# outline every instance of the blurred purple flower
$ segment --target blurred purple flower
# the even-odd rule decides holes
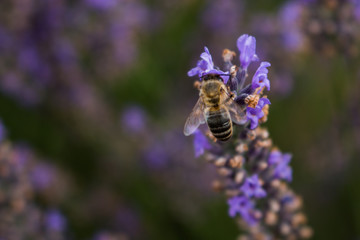
[[[278,150],[273,150],[270,154],[268,158],[268,163],[271,165],[275,164],[280,162],[282,158],[282,153]]]
[[[108,10],[116,6],[118,1],[116,0],[85,0],[85,2],[88,6],[101,10]]]
[[[0,141],[2,141],[6,138],[7,132],[7,131],[4,125],[2,120],[0,118]]]
[[[145,155],[144,157],[146,161],[147,166],[153,169],[158,169],[164,167],[168,161],[169,157],[164,145],[159,143],[151,146],[145,151]]]
[[[47,229],[51,231],[62,232],[66,229],[66,220],[64,216],[57,210],[50,210],[50,211],[46,213],[45,220],[45,225]]]
[[[146,129],[146,121],[147,119],[145,111],[139,106],[134,105],[125,108],[122,113],[122,124],[128,132],[137,133],[139,133]]]
[[[31,174],[31,179],[34,186],[37,190],[42,190],[48,188],[50,185],[52,183],[55,172],[53,167],[47,164],[43,163],[41,164],[39,164],[34,167]]]
[[[253,204],[250,200],[250,199],[245,196],[236,196],[231,198],[227,200],[229,207],[229,214],[231,217],[235,217],[237,213],[241,213],[242,212],[247,211],[253,208]]]
[[[283,154],[278,150],[273,150],[270,154],[268,159],[268,163],[271,165],[278,164],[283,161],[284,158],[286,161],[290,161],[292,156],[292,155],[287,153]],[[287,160],[288,159],[290,160]]]
[[[293,51],[300,49],[303,44],[304,38],[300,28],[301,14],[303,10],[303,4],[295,1],[291,2],[291,1],[285,4],[280,11],[279,19],[282,26],[282,36],[284,45],[288,50]]]
[[[354,15],[357,21],[360,21],[360,0],[351,0],[352,4],[353,2],[354,8]]]
[[[258,125],[258,120],[264,116],[264,114],[261,109],[262,108],[257,108],[247,107],[247,119],[250,120],[250,129],[255,129]]]
[[[6,73],[5,73],[0,82],[1,91],[8,95],[17,99],[23,104],[27,106],[35,105],[36,104],[40,101],[39,90],[37,89],[36,88],[35,84],[31,86],[26,83],[23,78],[18,75],[17,73],[13,72],[8,72]]]
[[[267,66],[268,67],[270,67],[272,65],[268,62],[262,62],[257,70],[254,75],[252,79],[252,87],[253,89],[266,87],[269,92],[270,89],[270,82],[267,76],[268,72]]]
[[[292,181],[292,169],[289,165],[289,164],[291,160],[291,155],[289,154],[284,154],[283,156],[277,164],[274,170],[274,177],[277,178],[283,179],[289,181],[289,182]]]
[[[256,39],[252,36],[247,35],[249,34],[244,34],[237,39],[237,45],[238,49],[240,52],[240,60],[241,66],[243,69],[247,69],[251,62],[260,60],[256,54]]]
[[[28,146],[21,144],[19,144],[14,147],[14,155],[15,153],[14,159],[15,165],[18,171],[24,171],[24,170],[27,166],[32,153]]]
[[[282,72],[279,72],[275,74],[273,74],[271,86],[273,91],[275,92],[280,96],[286,96],[290,94],[292,92],[294,83],[294,79],[290,71],[286,71]]]
[[[251,212],[253,211],[254,206],[250,199],[245,196],[237,196],[233,197],[228,200],[229,210],[229,216],[234,217],[239,213],[242,217],[250,226],[255,224],[257,221],[254,217]]]
[[[195,157],[197,157],[201,156],[204,152],[205,150],[209,150],[211,147],[211,145],[205,135],[198,129],[194,132],[194,138],[193,143],[194,147]]]
[[[255,174],[251,177],[246,178],[245,182],[240,189],[246,196],[250,198],[250,197],[261,198],[265,197],[267,195],[264,189],[261,187],[258,176],[259,175]]]
[[[202,15],[204,23],[211,28],[214,33],[223,35],[236,34],[239,28],[239,23],[241,23],[240,17],[242,16],[244,8],[244,4],[242,1],[232,0],[220,0],[216,1],[209,1],[209,4],[206,10]]]

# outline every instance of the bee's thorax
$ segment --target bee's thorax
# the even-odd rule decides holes
[[[204,104],[208,107],[218,107],[220,104],[221,94],[220,90],[223,84],[221,81],[217,80],[208,80],[205,82],[203,82],[201,89],[201,94],[200,94],[203,99]]]

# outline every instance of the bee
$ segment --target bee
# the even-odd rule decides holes
[[[234,101],[234,95],[224,83],[220,75],[216,74],[208,74],[203,77],[203,80],[200,86],[199,98],[187,120],[184,127],[184,134],[187,136],[192,134],[200,125],[205,123],[208,125],[209,129],[216,139],[222,141],[226,141],[230,139],[233,133],[233,123],[238,124],[243,124],[246,120],[246,114],[245,107],[242,107]]]

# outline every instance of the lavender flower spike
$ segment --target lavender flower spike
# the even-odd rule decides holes
[[[262,62],[248,84],[243,87],[243,83],[247,80],[247,68],[252,61],[258,60],[255,51],[255,38],[248,35],[242,35],[238,40],[237,44],[240,51],[240,69],[224,56],[224,60],[228,69],[239,69],[231,72],[231,78],[228,85],[239,108],[230,114],[238,115],[238,119],[230,118],[238,125],[232,129],[233,133],[232,137],[225,142],[219,143],[215,141],[210,131],[206,134],[208,138],[199,130],[195,131],[194,144],[196,156],[204,155],[206,160],[217,168],[221,179],[216,181],[213,186],[219,191],[223,191],[228,198],[227,202],[229,206],[229,217],[239,218],[238,224],[247,233],[240,235],[238,239],[309,239],[312,235],[312,229],[307,224],[305,215],[301,212],[302,204],[301,198],[295,194],[288,184],[292,179],[292,170],[290,166],[291,155],[282,153],[274,146],[267,130],[259,126],[266,122],[268,117],[270,101],[263,93],[264,88],[270,89],[270,82],[267,75],[270,63]],[[205,49],[198,66],[190,71],[192,76],[197,74],[201,77],[214,71],[222,72],[213,68],[214,64],[208,49]],[[204,108],[211,108],[205,104]]]
[[[238,50],[240,51],[240,60],[241,66],[243,69],[247,69],[251,62],[256,61],[260,60],[259,59],[255,52],[256,50],[256,39],[252,36],[250,36],[246,34],[244,34],[238,38],[237,43]]]

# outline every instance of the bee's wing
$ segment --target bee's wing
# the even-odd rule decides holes
[[[201,124],[205,123],[204,112],[204,104],[201,98],[199,98],[193,109],[193,110],[187,119],[187,120],[184,127],[184,135],[188,136],[192,134],[199,126]]]
[[[247,120],[246,111],[246,107],[242,107],[234,101],[231,99],[230,99],[225,103],[229,110],[230,115],[233,122],[240,125],[244,124]]]

